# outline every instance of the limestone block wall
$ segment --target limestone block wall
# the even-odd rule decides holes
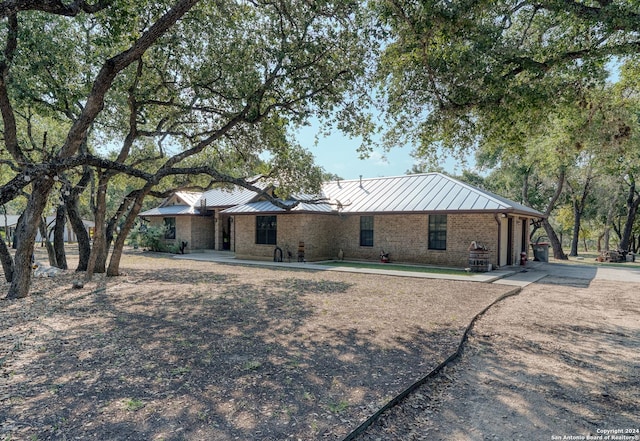
[[[215,224],[213,216],[189,216],[191,219],[191,233],[188,248],[190,250],[215,249]]]
[[[344,215],[339,217],[336,242],[343,250],[347,259],[379,260],[381,249],[390,254],[391,261],[440,265],[459,267],[467,267],[469,254],[468,248],[472,240],[489,247],[491,262],[496,265],[498,241],[498,226],[492,214],[448,214],[447,219],[447,250],[428,250],[428,214],[381,214],[374,216],[374,245],[370,247],[360,247],[360,215]]]
[[[185,252],[189,252],[194,250],[209,249],[214,249],[214,224],[213,217],[209,216],[174,216],[176,220],[176,235],[175,239],[164,239],[164,243],[168,245],[174,245],[179,246],[182,241],[189,242]],[[149,227],[160,227],[164,225],[163,217],[155,216],[150,218]]]
[[[489,252],[489,262],[496,267],[499,253],[498,247],[499,227],[498,223],[492,213],[486,214],[470,214],[448,215],[447,249],[451,250],[452,256],[458,264],[455,266],[467,266],[469,254],[468,248],[471,242],[474,241],[487,247]]]
[[[176,233],[174,241],[170,239],[164,240],[168,243],[174,244],[179,246],[182,241],[188,241],[188,247],[191,248],[192,246],[191,240],[192,228],[192,216],[176,216]]]
[[[493,214],[448,214],[447,219],[447,250],[428,250],[428,214],[386,214],[374,215],[374,245],[370,247],[360,247],[360,215],[326,215],[290,213],[277,216],[277,245],[286,253],[287,246],[292,253],[295,260],[299,241],[305,241],[305,258],[309,261],[331,259],[336,257],[341,247],[346,259],[367,260],[378,260],[381,250],[389,253],[392,261],[401,262],[430,264],[465,268],[468,264],[470,242],[475,241],[484,245],[489,249],[489,258],[492,265],[497,265],[498,247],[498,225]],[[256,221],[254,215],[236,215],[234,220],[235,236],[235,249],[237,257],[269,260],[273,259],[274,245],[259,245],[255,243],[255,234]]]
[[[308,262],[333,258],[337,255],[338,249],[335,239],[335,235],[337,216],[329,214],[287,213],[289,214],[277,215],[277,241],[276,245],[264,245],[255,243],[256,233],[256,215],[235,215],[234,220],[234,239],[236,257],[269,260],[273,259],[274,248],[278,245],[282,249],[285,259],[287,248],[292,252],[293,260],[297,260],[298,242],[304,242],[305,258]]]

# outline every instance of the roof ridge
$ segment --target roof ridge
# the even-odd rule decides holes
[[[357,182],[362,181],[383,180],[390,179],[407,178],[420,176],[435,175],[442,175],[442,173],[436,172],[428,172],[424,173],[408,174],[402,175],[386,176],[362,178],[344,179],[335,179],[328,181],[326,181],[322,184],[330,184],[336,182]]]
[[[492,202],[497,203],[501,205],[512,205],[504,201],[509,199],[503,198],[500,199],[498,195],[488,190],[477,187],[473,185],[467,183],[458,179],[441,173],[436,173],[452,181],[454,181],[464,187],[470,190],[480,194],[492,200]],[[515,201],[509,201],[512,202],[517,202]]]

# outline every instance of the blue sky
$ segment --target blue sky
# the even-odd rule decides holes
[[[352,139],[338,132],[334,132],[329,137],[321,138],[315,146],[315,136],[318,131],[317,127],[306,127],[299,132],[298,142],[314,155],[316,164],[322,166],[327,172],[336,174],[344,179],[357,179],[361,175],[365,178],[402,175],[411,168],[415,161],[410,155],[410,148],[397,148],[385,154],[380,151],[375,151],[366,159],[360,159],[357,150],[360,144],[360,139]]]
[[[326,172],[336,174],[344,179],[358,179],[361,174],[363,178],[404,175],[417,162],[411,155],[412,148],[408,146],[393,148],[390,152],[375,151],[366,159],[360,159],[357,150],[360,145],[360,139],[351,139],[335,130],[329,137],[323,137],[315,145],[315,137],[319,130],[317,126],[304,127],[299,131],[297,141],[314,155],[316,164],[324,168]],[[450,160],[441,165],[446,171],[454,173],[462,170],[456,170],[454,162]]]
[[[297,141],[314,155],[316,164],[323,167],[326,172],[336,174],[344,179],[358,179],[361,174],[363,178],[404,175],[417,162],[411,155],[412,148],[408,146],[395,148],[388,152],[375,151],[366,159],[360,159],[357,150],[360,144],[360,139],[351,139],[336,130],[328,137],[321,138],[316,145],[315,140],[316,134],[320,132],[318,121],[312,121],[312,125],[299,130]],[[462,172],[464,168],[456,164],[455,160],[448,158],[441,166],[449,173],[458,174]],[[619,79],[620,61],[615,58],[608,65],[611,74],[610,81],[615,82]],[[467,168],[473,169],[473,158],[468,158]]]

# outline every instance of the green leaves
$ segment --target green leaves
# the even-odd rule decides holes
[[[382,106],[391,115],[388,121],[397,135],[390,139],[397,143],[408,142],[418,147],[417,155],[426,156],[437,147],[444,147],[455,154],[488,142],[517,143],[524,133],[517,127],[523,124],[544,125],[545,108],[577,102],[576,90],[585,87],[601,87],[607,75],[604,63],[607,57],[629,48],[622,43],[620,31],[616,34],[603,24],[614,24],[612,12],[597,7],[556,8],[556,2],[437,2],[393,1],[380,0],[372,4],[383,25],[390,29],[391,39],[381,59],[376,79],[387,99]],[[615,5],[616,10],[630,12],[631,5]]]

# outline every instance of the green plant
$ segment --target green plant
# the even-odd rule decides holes
[[[347,401],[341,400],[340,402],[334,403],[329,403],[328,406],[329,410],[334,413],[340,413],[347,409],[349,407],[349,403]]]
[[[176,254],[180,253],[180,249],[178,245],[172,244],[168,244],[166,245],[165,246],[165,251],[169,253]]]
[[[153,226],[149,227],[141,227],[136,230],[136,235],[139,245],[152,251],[159,252],[163,252],[167,251],[167,246],[164,242],[165,234],[167,230],[166,226]]]
[[[136,399],[128,399],[124,401],[125,407],[125,409],[129,411],[136,411],[144,407],[144,403],[142,400]]]
[[[380,263],[368,262],[346,261],[333,261],[322,263],[322,265],[331,266],[357,268],[383,270],[390,270],[425,273],[448,274],[460,276],[470,276],[470,274],[462,270],[452,268],[436,267],[417,265],[407,265],[388,263],[384,264]]]
[[[246,371],[256,370],[262,366],[262,363],[261,363],[257,361],[248,361],[243,364],[243,370]]]
[[[170,371],[172,375],[177,375],[175,376],[183,375],[191,371],[192,370],[188,367],[177,367],[179,368],[175,368]]]

